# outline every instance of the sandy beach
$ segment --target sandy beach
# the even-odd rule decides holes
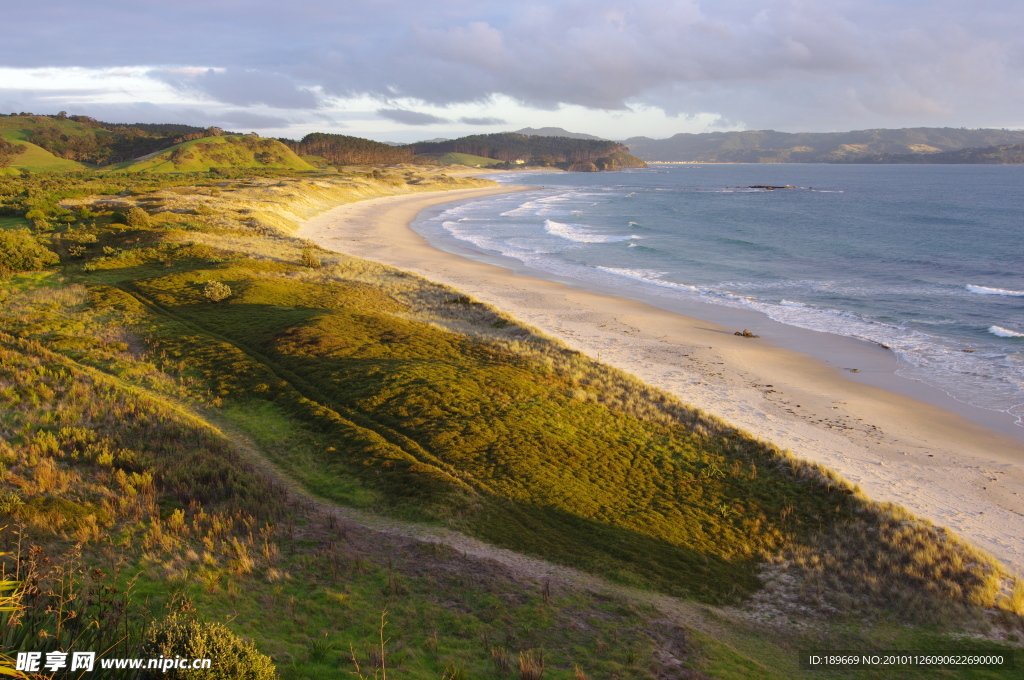
[[[586,354],[628,372],[763,439],[792,450],[796,455],[828,466],[859,485],[874,500],[892,502],[953,531],[999,558],[1013,573],[1024,574],[1024,449],[1021,440],[985,427],[935,405],[858,381],[839,367],[775,345],[769,335],[756,340],[733,336],[735,330],[629,299],[586,291],[543,279],[520,275],[500,266],[481,263],[434,248],[408,227],[421,211],[441,203],[515,191],[518,186],[389,197],[344,205],[309,220],[297,234],[327,249],[377,261],[447,284],[505,311]],[[851,340],[847,348],[851,354],[888,353],[883,349]]]

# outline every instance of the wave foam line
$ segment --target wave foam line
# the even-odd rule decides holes
[[[545,222],[544,228],[547,233],[575,242],[582,243],[606,243],[626,241],[630,240],[633,236],[603,235],[594,233],[582,226],[562,223],[547,219]]]
[[[1024,337],[1024,333],[1017,332],[998,326],[994,325],[988,328],[988,332],[999,337],[1009,338]]]
[[[978,286],[969,284],[965,286],[969,292],[981,295],[996,295],[1005,296],[1024,297],[1024,291],[1016,291],[998,288],[982,286]]]

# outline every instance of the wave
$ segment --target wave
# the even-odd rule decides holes
[[[982,286],[978,286],[969,284],[965,288],[972,293],[982,295],[996,295],[1003,296],[1024,297],[1024,291],[1016,291],[998,288]]]
[[[1024,333],[1017,332],[998,326],[994,325],[988,328],[988,332],[999,337],[1009,338],[1024,337]]]
[[[582,225],[575,225],[562,223],[547,219],[544,224],[545,232],[578,243],[606,243],[627,241],[635,237],[631,235],[626,236],[620,235],[606,235],[594,233]]]

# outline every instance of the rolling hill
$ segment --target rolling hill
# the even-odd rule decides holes
[[[33,134],[49,122],[50,118],[39,116],[0,116],[0,138],[17,147],[23,147],[25,151],[9,156],[6,163],[4,157],[0,157],[0,174],[15,174],[23,169],[31,171],[73,171],[87,168],[84,164],[57,156],[45,149],[29,141]],[[73,121],[60,121],[61,134],[69,136],[79,135],[81,126]]]
[[[314,171],[314,167],[300,158],[283,144],[277,140],[248,136],[222,136],[208,137],[187,141],[147,157],[115,166],[116,169],[134,172],[181,173],[192,172],[208,172],[216,168],[253,168],[284,169],[302,171]]]
[[[922,156],[971,148],[1024,143],[1024,130],[934,128],[907,128],[898,130],[878,129],[829,133],[786,133],[769,130],[702,133],[698,134],[682,133],[667,139],[657,140],[645,137],[634,137],[624,141],[633,154],[651,162],[709,162],[774,163],[799,162],[857,162],[861,158],[876,158],[866,162],[893,162],[876,160],[881,154],[914,155]]]
[[[537,136],[564,137],[578,139],[601,140],[604,139],[597,136],[581,133],[571,132],[559,127],[552,127],[532,128],[529,127],[514,131],[519,134]]]
[[[615,170],[632,167],[646,167],[645,161],[630,154],[628,148],[621,143],[604,140],[554,136],[529,135],[517,133],[498,133],[483,135],[476,135],[440,142],[419,142],[408,147],[416,154],[441,159],[447,154],[466,154],[495,160],[507,166],[522,165],[557,167],[575,171]]]

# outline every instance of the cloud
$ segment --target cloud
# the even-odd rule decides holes
[[[216,116],[217,122],[244,128],[278,128],[285,127],[291,122],[287,119],[282,117],[267,115],[245,110],[229,110],[220,112]]]
[[[314,92],[297,86],[292,80],[282,74],[237,68],[220,70],[210,69],[195,74],[183,73],[179,69],[153,70],[151,75],[186,93],[195,93],[215,101],[242,106],[264,105],[282,109],[309,109],[318,107],[318,99]]]
[[[478,125],[485,126],[492,125],[507,124],[508,121],[500,118],[492,117],[459,117],[459,122],[470,125]]]
[[[415,111],[400,109],[378,109],[376,112],[379,116],[402,124],[420,126],[450,122],[448,120],[434,115]]]
[[[77,0],[43,0],[44,12],[37,3],[15,3],[5,10],[5,21],[20,28],[6,36],[2,63],[10,67],[72,66],[101,68],[145,65],[184,96],[232,107],[261,105],[282,110],[311,111],[332,99],[372,98],[390,120],[406,125],[428,124],[412,110],[418,103],[439,107],[480,105],[500,94],[538,110],[554,111],[568,104],[616,112],[641,104],[680,114],[708,111],[758,127],[831,129],[838,125],[891,126],[923,124],[992,125],[1019,119],[1024,108],[1023,15],[1013,0],[985,0],[984,11],[956,0],[864,0],[860,2],[789,0],[523,0],[512,5],[494,0],[427,2],[396,0],[358,3],[347,0],[248,1],[243,12],[236,0],[178,0],[174,3],[140,3],[135,0],[105,0],[103,13]],[[461,110],[467,118],[489,116]]]

